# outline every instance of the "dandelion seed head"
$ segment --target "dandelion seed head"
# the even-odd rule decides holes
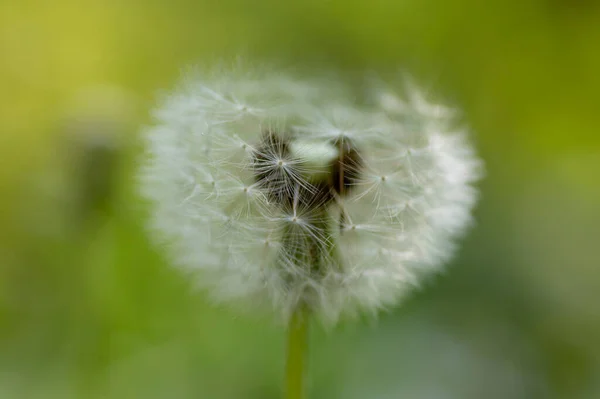
[[[333,324],[340,318],[392,307],[429,273],[436,270],[453,255],[456,241],[471,223],[471,212],[478,195],[473,185],[481,176],[482,166],[467,138],[467,133],[453,128],[453,110],[429,101],[414,85],[402,97],[385,85],[375,84],[365,105],[344,89],[344,84],[328,79],[326,83],[311,79],[298,78],[266,69],[222,69],[185,79],[181,87],[163,99],[154,112],[155,123],[143,133],[146,150],[140,176],[142,194],[152,202],[150,227],[167,245],[174,263],[188,273],[198,286],[209,291],[215,300],[274,310],[285,321],[300,303],[308,307],[327,324]]]

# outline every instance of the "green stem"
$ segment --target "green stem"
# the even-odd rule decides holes
[[[287,342],[287,353],[285,383],[285,399],[305,399],[306,383],[305,385],[306,362],[306,356],[308,340],[308,313],[301,304],[294,312],[292,316],[288,327]]]

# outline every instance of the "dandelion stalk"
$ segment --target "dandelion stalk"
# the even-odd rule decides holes
[[[285,374],[285,399],[305,399],[306,385],[308,338],[308,334],[309,314],[304,306],[299,306],[293,313],[289,323],[287,334],[287,354]]]

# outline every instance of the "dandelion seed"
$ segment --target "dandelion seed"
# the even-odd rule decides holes
[[[156,123],[143,134],[146,146],[145,163],[140,173],[143,193],[153,203],[152,228],[169,240],[174,263],[181,266],[219,301],[233,301],[271,308],[285,320],[301,305],[330,325],[343,316],[386,309],[396,304],[425,273],[436,269],[452,255],[455,241],[471,222],[470,212],[478,196],[472,184],[480,178],[482,166],[463,133],[452,129],[453,109],[430,102],[413,84],[404,99],[381,83],[365,94],[373,100],[370,105],[358,106],[340,82],[293,78],[267,70],[239,71],[223,70],[186,80],[183,86],[160,104],[154,114]]]

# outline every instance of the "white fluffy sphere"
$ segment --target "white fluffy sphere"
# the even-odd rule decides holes
[[[341,316],[393,306],[423,275],[435,270],[453,254],[454,242],[469,224],[478,193],[471,185],[480,177],[482,166],[462,131],[453,130],[451,109],[429,103],[415,87],[410,88],[405,99],[380,84],[370,90],[359,104],[340,81],[299,79],[269,70],[222,70],[188,78],[155,109],[155,125],[143,133],[146,150],[141,176],[143,194],[152,202],[152,228],[166,241],[175,264],[185,270],[218,301],[234,301],[255,307],[271,307],[286,320],[297,306],[305,306],[327,323],[334,323]]]

